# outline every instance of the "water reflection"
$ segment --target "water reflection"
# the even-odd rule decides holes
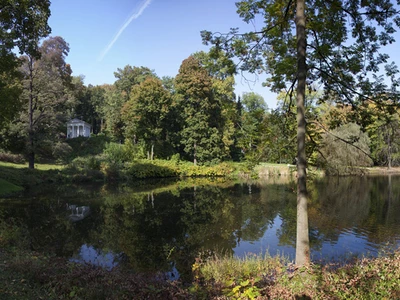
[[[73,205],[67,203],[67,209],[69,213],[70,213],[68,217],[70,221],[75,222],[81,221],[82,220],[87,217],[90,213],[90,207],[88,206],[78,206],[73,204]]]
[[[108,270],[111,270],[118,265],[121,255],[116,254],[111,251],[104,251],[85,244],[81,246],[79,254],[69,260],[73,262],[89,264],[102,267]]]
[[[192,180],[171,183],[160,186],[113,187],[79,188],[62,188],[57,192],[39,193],[21,200],[13,199],[0,203],[0,219],[11,220],[27,235],[27,246],[37,251],[44,251],[71,258],[75,261],[91,263],[109,268],[116,266],[115,253],[124,253],[123,267],[144,272],[161,271],[173,277],[181,276],[184,280],[191,278],[191,267],[196,257],[202,254],[224,253],[238,256],[269,251],[272,255],[279,253],[294,259],[296,230],[296,189],[294,183],[281,179],[259,182],[235,183],[222,181]],[[353,255],[366,254],[376,255],[382,248],[400,246],[400,176],[367,178],[363,177],[329,178],[309,184],[310,199],[309,204],[310,242],[313,260],[339,260]],[[81,218],[79,222],[71,222],[65,216],[65,208],[72,198],[75,206],[68,205],[69,214],[81,217],[90,211],[90,218]]]

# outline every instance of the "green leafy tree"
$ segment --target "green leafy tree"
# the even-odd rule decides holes
[[[20,95],[22,91],[21,75],[18,70],[15,66],[11,66],[7,71],[0,72],[0,96],[2,107],[0,114],[0,131],[11,122],[16,116],[20,111],[22,107],[22,103],[20,101]]]
[[[243,110],[241,114],[241,124],[239,133],[240,139],[238,143],[248,159],[252,160],[256,157],[258,153],[257,149],[261,143],[261,136],[265,129],[263,126],[266,122],[263,122],[267,112],[267,107],[263,97],[256,93],[252,92],[248,92],[242,94],[241,102],[243,105]]]
[[[64,124],[75,104],[75,99],[71,90],[72,89],[71,76],[72,71],[69,65],[64,61],[69,51],[69,46],[62,37],[52,37],[44,40],[39,49],[41,58],[37,59],[31,55],[21,57],[22,64],[21,71],[24,75],[23,86],[24,90],[21,96],[22,101],[27,104],[27,111],[22,113],[18,121],[23,127],[28,129],[22,133],[27,135],[27,143],[26,147],[29,161],[29,167],[34,169],[35,157],[35,153],[40,150],[45,151],[47,145],[50,147],[57,138],[59,131],[59,127]]]
[[[147,79],[132,89],[131,98],[124,106],[122,109],[122,118],[125,124],[125,137],[133,141],[134,144],[141,140],[142,140],[146,143],[148,150],[150,147],[149,156],[153,160],[155,145],[159,146],[159,152],[167,140],[168,126],[167,119],[171,102],[171,94],[163,87],[163,83],[159,79],[148,77]]]
[[[116,88],[121,94],[126,103],[130,98],[131,92],[132,87],[139,84],[145,80],[149,77],[158,78],[154,71],[146,67],[140,66],[142,67],[134,67],[127,65],[122,69],[118,68],[114,75],[117,79],[115,83]]]
[[[205,68],[201,66],[199,60],[192,56],[183,61],[175,80],[176,95],[183,122],[183,127],[181,133],[181,143],[184,147],[184,151],[189,157],[193,158],[194,163],[197,164],[197,160],[202,163],[209,162],[221,159],[223,155],[222,148],[222,137],[220,124],[221,116],[221,106],[215,99],[212,88],[212,79]]]
[[[99,133],[103,131],[104,127],[104,110],[103,108],[105,104],[105,97],[106,89],[102,86],[95,86],[89,85],[88,90],[89,88],[90,100],[90,105],[93,106],[94,112],[94,117],[96,125],[93,129],[94,133]]]
[[[223,158],[233,158],[237,155],[238,149],[236,137],[237,130],[238,116],[236,108],[234,88],[235,82],[234,75],[236,72],[235,64],[228,56],[215,48],[211,48],[209,52],[197,52],[192,55],[199,60],[201,66],[205,68],[211,78],[214,97],[221,108],[221,117],[219,121],[219,126],[222,130],[223,154]]]
[[[168,90],[171,94],[174,94],[175,92],[175,85],[174,78],[170,76],[163,76],[161,80],[162,82],[163,87]]]
[[[117,79],[112,86],[103,85],[105,91],[103,103],[99,104],[99,108],[102,121],[102,127],[105,133],[109,134],[113,138],[120,141],[124,140],[124,127],[125,125],[122,119],[121,111],[126,102],[130,99],[133,86],[138,85],[149,77],[157,78],[156,74],[153,71],[146,67],[134,67],[127,65],[122,69],[118,68],[114,75]]]
[[[240,70],[254,72],[267,72],[269,76],[266,83],[273,91],[278,92],[284,89],[292,92],[297,83],[296,96],[297,118],[297,171],[298,187],[296,263],[299,265],[308,264],[310,259],[308,225],[306,175],[306,136],[305,97],[306,83],[318,82],[323,85],[326,98],[334,98],[339,101],[355,105],[355,96],[375,99],[383,94],[392,97],[399,84],[396,79],[397,69],[395,65],[388,63],[388,56],[381,51],[380,47],[394,42],[393,34],[396,26],[400,26],[400,20],[395,4],[391,1],[379,1],[367,0],[363,1],[341,0],[334,1],[278,0],[245,0],[237,3],[238,13],[246,23],[261,19],[262,28],[240,35],[237,29],[232,29],[228,35],[214,34],[206,31],[202,32],[203,41],[212,43],[224,49],[233,56],[238,57],[242,63]],[[381,64],[386,64],[384,72],[391,80],[393,90],[388,88],[382,77],[369,75],[378,73]]]
[[[391,100],[388,104],[387,109],[384,109],[377,107],[372,102],[367,108],[370,113],[369,123],[367,123],[366,130],[371,139],[371,149],[372,155],[376,164],[388,166],[389,170],[392,166],[398,166],[400,163],[400,117],[397,109],[392,104]]]
[[[0,95],[2,106],[0,114],[0,129],[5,125],[10,123],[13,118],[18,114],[21,109],[21,104],[19,101],[19,96],[22,91],[18,69],[20,63],[13,49],[17,48],[21,55],[22,53],[36,57],[40,56],[37,43],[39,39],[47,36],[51,30],[47,22],[50,15],[50,1],[44,0],[2,0],[0,6]]]
[[[367,134],[361,131],[360,126],[354,123],[348,123],[337,128],[329,132],[323,134],[323,143],[320,151],[321,159],[323,159],[329,173],[334,174],[345,174],[351,172],[354,167],[367,167],[372,166],[373,162],[370,156],[370,140]]]
[[[77,105],[73,113],[75,116],[91,124],[93,133],[98,134],[101,130],[101,124],[100,107],[104,101],[104,89],[100,86],[94,86],[90,85],[86,87],[84,84],[84,76],[82,75],[77,77],[73,77],[72,84],[73,82],[73,88],[77,101]]]

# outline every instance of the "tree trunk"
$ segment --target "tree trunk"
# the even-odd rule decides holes
[[[306,47],[305,24],[305,0],[297,0],[296,17],[297,52],[297,68],[298,70],[297,77],[298,82],[297,87],[297,156],[298,160],[297,169],[297,225],[296,248],[296,266],[309,265],[310,259],[309,232],[308,227],[307,195],[306,180],[306,160],[305,141],[306,131],[305,108],[305,99],[306,77],[307,68],[306,63]]]
[[[154,144],[152,144],[151,149],[151,161],[153,161],[154,157]]]
[[[28,140],[28,155],[29,167],[30,169],[34,169],[35,160],[34,145],[34,133],[33,112],[33,102],[34,98],[33,91],[33,58],[29,56],[29,104],[28,111],[29,119]]]

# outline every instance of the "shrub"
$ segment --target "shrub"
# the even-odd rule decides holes
[[[124,150],[126,154],[126,157],[128,161],[144,159],[147,157],[145,148],[145,144],[142,142],[136,143],[138,144],[134,144],[129,140],[127,140],[124,145]]]
[[[178,176],[178,172],[174,169],[166,166],[157,165],[153,163],[149,162],[150,163],[143,162],[145,163],[138,163],[132,164],[127,168],[126,173],[127,177],[131,179],[134,178],[138,179],[149,178],[157,178],[174,177]]]
[[[101,159],[98,157],[94,156],[91,156],[87,157],[78,157],[73,160],[68,166],[68,168],[72,169],[81,170],[100,170],[101,164]]]
[[[64,163],[68,163],[70,158],[71,154],[73,151],[72,147],[67,143],[63,142],[57,142],[53,148],[53,153],[54,158]]]
[[[119,179],[120,179],[121,176],[122,164],[118,163],[114,163],[106,162],[107,163],[103,163],[101,167],[102,171],[104,172],[106,181],[115,181]]]
[[[14,154],[2,152],[0,152],[0,161],[7,162],[15,163],[20,164],[25,162],[24,156],[20,154]]]
[[[93,135],[89,138],[83,137],[79,137],[71,139],[67,139],[65,142],[72,147],[73,151],[70,158],[71,159],[81,156],[94,156],[103,153],[107,143],[110,142],[110,138],[100,134],[98,135]]]
[[[123,163],[127,161],[128,161],[129,157],[124,145],[116,143],[110,142],[112,143],[107,143],[105,148],[104,153],[106,160],[107,161],[111,163]]]

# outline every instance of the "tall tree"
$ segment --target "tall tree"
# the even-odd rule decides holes
[[[24,75],[22,101],[26,101],[28,108],[26,113],[21,114],[20,121],[26,125],[28,135],[27,138],[27,148],[29,163],[29,168],[34,168],[35,156],[39,146],[42,147],[48,142],[55,139],[58,133],[58,126],[66,122],[67,114],[74,105],[74,98],[72,94],[71,75],[72,71],[69,65],[64,61],[69,51],[69,46],[62,37],[52,37],[44,40],[39,49],[41,58],[37,59],[31,55],[21,57],[22,63],[21,71]]]
[[[184,150],[187,155],[192,157],[196,165],[198,159],[202,163],[220,159],[223,155],[222,150],[222,144],[221,131],[219,126],[221,118],[221,108],[214,96],[212,89],[212,79],[205,68],[201,66],[199,60],[192,56],[182,62],[179,73],[176,77],[175,82],[176,96],[178,100],[184,124],[181,133],[182,139],[180,144],[184,145]]]
[[[168,130],[167,118],[171,102],[171,95],[163,86],[161,80],[150,77],[132,89],[131,99],[126,103],[122,109],[122,118],[125,123],[125,137],[131,139],[135,144],[139,140],[143,140],[147,146],[148,150],[150,147],[149,156],[152,160],[154,156],[154,149],[155,145],[161,146],[167,139],[167,128]]]
[[[266,83],[275,93],[286,88],[291,95],[297,83],[296,95],[297,101],[297,169],[298,173],[297,206],[297,230],[296,261],[298,265],[308,264],[310,257],[308,232],[305,139],[306,135],[305,100],[306,83],[318,82],[323,85],[326,98],[333,96],[337,100],[355,105],[356,96],[375,100],[383,94],[398,99],[397,89],[399,84],[395,76],[398,71],[395,65],[388,63],[388,56],[380,51],[380,47],[394,42],[393,34],[396,26],[400,26],[400,20],[394,1],[384,0],[380,1],[370,0],[357,1],[351,0],[331,0],[327,1],[313,0],[245,0],[237,3],[238,12],[245,22],[252,22],[258,18],[262,19],[263,28],[239,35],[238,29],[234,29],[228,34],[224,35],[203,31],[202,36],[205,43],[210,42],[224,49],[233,56],[237,56],[242,63],[240,68],[245,71],[256,72],[267,72],[269,76]],[[381,64],[386,64],[384,72],[393,85],[389,88],[377,74]]]
[[[102,85],[101,87],[104,91],[103,96],[99,92],[98,96],[104,97],[104,101],[99,107],[103,121],[102,131],[110,135],[115,139],[121,141],[123,138],[123,129],[124,125],[123,121],[121,117],[121,110],[123,106],[126,102],[125,99],[118,90],[115,85]]]
[[[241,124],[239,134],[239,144],[242,150],[245,154],[247,159],[255,158],[256,152],[257,147],[260,146],[261,138],[264,133],[263,122],[266,116],[266,112],[267,107],[265,103],[264,98],[260,95],[256,93],[252,92],[246,92],[242,94],[241,102],[243,105],[243,109],[241,115]]]
[[[211,77],[213,94],[215,99],[221,108],[221,117],[218,121],[222,136],[223,148],[223,158],[231,158],[237,156],[238,149],[235,137],[237,126],[238,117],[236,108],[234,88],[235,83],[234,74],[236,74],[236,70],[234,62],[226,55],[221,51],[214,47],[208,52],[197,52],[192,55],[199,60],[201,66],[207,70],[209,76]]]
[[[19,62],[13,49],[17,48],[21,54],[26,54],[38,57],[39,54],[37,42],[39,39],[47,36],[51,30],[47,22],[50,15],[50,1],[46,0],[2,0],[0,4],[0,94],[2,109],[0,113],[0,129],[5,124],[10,122],[20,110],[19,96],[22,90],[20,87],[18,68]]]

